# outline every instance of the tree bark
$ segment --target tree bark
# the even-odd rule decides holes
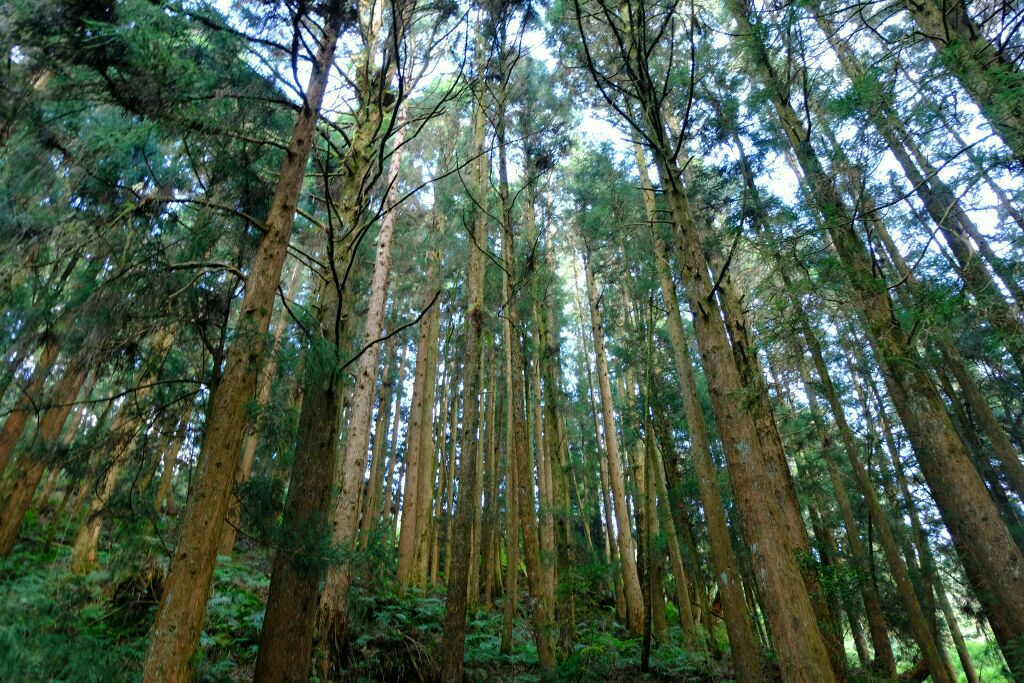
[[[48,339],[34,365],[32,374],[14,408],[7,417],[0,432],[0,474],[4,474],[26,425],[35,405],[40,401],[46,379],[59,354],[60,344],[54,339]]]
[[[9,556],[13,550],[21,524],[29,508],[46,468],[46,459],[27,452],[14,465],[7,499],[0,508],[0,558]],[[44,453],[56,444],[76,398],[84,383],[89,370],[85,364],[85,355],[80,351],[71,360],[49,395],[49,405],[44,411],[39,421],[37,438],[31,448],[37,453]]]
[[[635,636],[643,632],[643,598],[636,563],[636,551],[629,511],[626,504],[625,488],[614,415],[614,407],[605,348],[604,328],[600,305],[602,299],[598,296],[590,253],[586,251],[583,256],[592,328],[592,336],[597,366],[598,384],[608,466],[608,472],[617,531],[617,544],[621,562],[627,622],[630,632]]]
[[[728,339],[688,200],[676,169],[662,151],[654,149],[655,159],[675,229],[681,270],[694,321],[701,358],[709,379],[712,401],[726,453],[730,478],[743,521],[744,537],[751,550],[767,616],[770,622],[784,677],[794,680],[822,681],[835,679],[822,635],[819,631],[810,598],[791,546],[784,528],[786,517],[778,502],[772,477],[750,415],[737,405],[734,397],[744,390]],[[655,111],[647,114],[653,131],[662,141],[664,131]],[[683,356],[683,347],[676,350],[678,366]],[[710,480],[715,476],[712,471],[697,478]]]
[[[1011,537],[973,464],[918,356],[895,313],[884,281],[877,277],[873,264],[831,177],[826,174],[815,153],[806,127],[789,103],[774,72],[757,28],[750,24],[747,9],[738,0],[731,0],[729,7],[740,28],[744,44],[773,103],[780,122],[805,177],[805,181],[847,274],[856,306],[868,330],[886,384],[917,453],[919,464],[971,576],[979,583],[975,588],[1013,672],[1024,671],[1024,655],[1012,642],[1024,635],[1024,604],[1017,596],[1024,594],[1024,558]]]
[[[274,331],[268,353],[268,359],[260,375],[257,403],[259,413],[263,412],[270,403],[271,391],[277,374],[277,354],[287,327],[287,316],[283,305],[273,325]],[[259,419],[243,439],[242,454],[236,479],[236,486],[246,483],[250,479],[260,436]],[[241,512],[240,502],[237,496],[233,496],[217,555],[229,556],[233,553]],[[297,261],[292,270],[285,298],[292,301],[297,294],[300,281],[301,263]]]
[[[234,341],[228,352],[224,372],[209,408],[204,442],[175,553],[151,634],[142,679],[144,683],[183,683],[190,680],[221,534],[241,451],[247,405],[255,393],[259,373],[265,359],[265,337],[294,221],[294,216],[335,51],[340,22],[333,11],[327,15],[302,106],[296,118],[286,154],[281,167],[265,226],[247,281]]]
[[[454,533],[459,539],[468,540],[472,532],[474,508],[479,504],[477,468],[481,356],[486,318],[484,285],[486,268],[484,253],[488,243],[488,221],[485,209],[479,209],[476,214],[469,244],[469,265],[466,283],[467,299],[463,378],[463,403],[461,453],[458,476],[459,502],[455,517]],[[447,591],[442,640],[441,678],[446,681],[461,681],[463,668],[467,589],[470,549],[461,543],[452,547],[452,574],[446,577]],[[477,89],[477,101],[474,113],[474,142],[482,141],[484,120],[483,88]],[[488,168],[485,164],[486,157],[482,157],[477,164],[474,187],[478,197],[486,196]],[[478,70],[483,64],[482,28],[478,28],[476,43]],[[455,455],[453,448],[450,467],[454,467]]]
[[[990,43],[977,23],[968,15],[966,3],[961,0],[949,3],[941,3],[934,0],[904,0],[904,4],[916,23],[920,31],[933,45],[943,64],[969,94],[989,124],[1000,137],[1019,162],[1024,162],[1024,99],[1019,94],[1024,91],[1024,74],[1010,56]]]

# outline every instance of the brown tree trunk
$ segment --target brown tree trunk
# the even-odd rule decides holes
[[[420,477],[426,477],[426,463],[434,460],[433,416],[437,351],[439,331],[439,316],[433,308],[420,323],[410,413],[407,431],[407,446],[405,454],[405,473],[402,500],[398,547],[398,571],[397,575],[400,591],[419,582],[416,575],[416,550],[419,538],[417,529],[424,528],[432,513],[432,501],[419,499]],[[428,271],[434,267],[429,255],[432,251],[428,255]]]
[[[484,286],[486,267],[483,251],[488,243],[488,221],[486,210],[480,209],[475,217],[469,248],[469,265],[466,283],[467,299],[465,344],[464,348],[462,433],[458,481],[460,493],[454,528],[455,536],[467,542],[472,532],[474,508],[478,506],[477,467],[481,356],[486,318]],[[450,547],[452,554],[452,574],[446,575],[447,591],[442,640],[442,680],[455,682],[462,679],[466,617],[466,604],[470,549],[461,543]],[[477,101],[474,113],[474,142],[483,142],[477,137],[484,132],[483,86],[477,89]],[[479,198],[486,194],[487,168],[482,157],[477,164],[474,188]],[[476,43],[478,69],[483,65],[483,39],[480,27]],[[453,447],[449,467],[454,468],[455,454]]]
[[[365,470],[381,346],[380,337],[383,325],[391,265],[391,252],[396,220],[397,180],[406,130],[404,105],[398,113],[387,180],[388,193],[385,199],[385,212],[376,241],[374,265],[363,332],[357,348],[359,354],[342,455],[334,476],[334,485],[338,492],[330,515],[331,543],[345,554],[353,553],[357,538],[361,494],[365,486]],[[378,103],[367,103],[360,108],[347,160],[339,204],[343,225],[353,233],[358,232],[365,207],[375,148],[385,142],[379,135],[384,112]],[[328,566],[318,612],[318,637],[327,648],[326,661],[329,668],[340,663],[342,648],[347,639],[348,597],[351,580],[351,561],[347,560]],[[328,422],[318,428],[330,428],[324,438],[336,444],[341,424]],[[274,647],[284,657],[291,647],[286,641]],[[352,244],[348,258],[355,259],[357,244]],[[375,85],[368,85],[367,95],[376,97]],[[371,84],[374,78],[390,78],[390,74],[365,77]],[[373,47],[370,40],[366,60],[370,61]],[[276,658],[267,659],[267,675]]]
[[[38,458],[27,452],[14,465],[7,499],[0,508],[0,559],[11,554],[22,522],[29,508],[46,468],[46,460]],[[39,420],[38,433],[32,449],[38,452],[45,452],[55,446],[72,409],[74,402],[86,379],[88,373],[83,352],[79,352],[70,362],[48,396],[48,404]]]
[[[282,163],[263,233],[247,281],[235,338],[227,354],[224,372],[210,402],[202,450],[175,552],[149,642],[142,679],[144,683],[185,683],[191,676],[217,552],[235,478],[245,428],[247,405],[254,395],[265,356],[265,337],[287,250],[297,204],[337,42],[338,20],[333,11],[325,20],[325,27],[312,68],[302,107],[297,115],[286,155]]]
[[[393,409],[399,412],[407,358],[407,348],[403,345],[399,353],[397,376],[393,367],[386,369],[377,408],[377,419],[374,431],[371,467],[366,499],[362,512],[361,533],[361,546],[366,547],[374,528],[382,522],[381,503],[382,491],[389,491],[390,477],[385,473],[384,463],[388,450],[388,431]],[[393,446],[396,438],[393,434],[391,442]]]
[[[304,681],[308,678],[313,642],[313,632],[319,599],[319,583],[326,570],[326,561],[321,546],[330,536],[328,513],[335,472],[344,388],[339,372],[334,368],[323,369],[309,357],[306,364],[296,443],[296,456],[291,470],[282,521],[282,536],[273,560],[270,586],[257,655],[254,679],[258,681]],[[345,334],[334,325],[341,315],[339,298],[329,291],[333,284],[323,279],[314,298],[318,309],[315,343],[333,354],[338,354],[338,337]]]
[[[794,554],[793,538],[797,533],[788,502],[777,500],[778,462],[769,462],[762,451],[751,415],[735,402],[735,397],[745,392],[726,333],[692,215],[677,169],[672,168],[665,158],[656,156],[662,183],[674,219],[681,266],[703,364],[708,377],[715,414],[723,440],[733,488],[743,519],[744,536],[755,562],[755,574],[762,583],[761,592],[784,675],[792,680],[835,680],[828,651],[817,623],[812,602]]]
[[[144,404],[153,384],[158,377],[165,358],[172,346],[177,333],[177,325],[171,325],[159,331],[154,335],[149,352],[150,366],[141,373],[134,384],[137,388],[130,400],[123,403],[111,428],[112,440],[107,449],[108,459],[96,481],[97,487],[85,519],[78,529],[72,552],[70,567],[73,574],[82,575],[92,570],[97,562],[99,537],[102,529],[102,514],[107,508],[131,445],[143,424],[142,415],[134,411]]]
[[[1018,161],[1024,161],[1024,100],[1009,94],[1024,91],[1024,75],[1015,61],[989,41],[978,24],[969,16],[967,3],[960,0],[944,3],[933,0],[905,0],[904,4],[925,37],[932,43],[943,64],[957,79],[974,101],[989,124],[1002,139]]]
[[[711,455],[709,436],[697,390],[693,367],[690,360],[687,337],[680,312],[674,284],[669,273],[668,258],[664,243],[657,234],[656,226],[652,225],[655,251],[654,257],[663,299],[667,310],[669,335],[686,415],[699,491],[704,509],[713,563],[715,567],[730,643],[739,677],[744,680],[756,680],[761,676],[762,664],[743,594],[738,565],[731,543],[718,482],[718,474]],[[655,210],[653,192],[647,171],[647,164],[638,145],[635,151],[649,217],[653,219]]]
[[[54,339],[49,339],[44,345],[41,352],[34,365],[31,377],[24,388],[14,408],[7,417],[0,432],[0,475],[4,474],[20,437],[34,408],[40,401],[46,379],[59,353],[59,343]]]
[[[513,441],[516,436],[513,425],[514,419],[514,408],[511,398],[513,391],[511,345],[506,343],[504,347],[505,351],[506,383],[506,425],[505,436],[506,472],[505,497],[506,515],[505,519],[506,571],[502,634],[500,648],[501,653],[507,655],[511,654],[512,648],[513,621],[518,608],[519,594],[518,585],[519,563],[519,545],[520,529],[517,499],[518,488],[516,464],[513,459]]]
[[[499,384],[498,361],[492,352],[492,381],[488,420],[491,425],[488,429],[489,435],[485,461],[486,473],[484,482],[485,490],[485,501],[482,519],[481,535],[484,553],[482,571],[482,602],[485,607],[491,607],[493,603],[495,580],[495,575],[500,569],[500,561],[495,551],[497,525],[499,512],[498,489],[500,481],[500,463],[498,441],[499,428],[503,428],[504,420],[499,419],[497,398]],[[492,340],[492,347],[497,348],[496,340]],[[503,441],[507,444],[506,434],[502,434]]]
[[[625,486],[614,417],[614,407],[605,349],[604,327],[590,253],[586,251],[583,256],[592,328],[592,336],[597,366],[598,383],[608,466],[608,472],[613,502],[615,520],[618,532],[617,543],[621,562],[627,622],[630,632],[635,636],[643,632],[643,598],[636,563],[636,551],[629,511],[626,503]]]
[[[178,456],[184,444],[193,407],[191,402],[179,420],[170,441],[162,456],[162,469],[154,502],[154,511],[158,514],[165,513],[169,518],[177,515],[177,505],[173,493],[174,471],[177,464]]]
[[[287,315],[283,306],[278,310],[277,319],[273,324],[274,331],[268,353],[268,359],[260,375],[257,403],[259,412],[265,411],[270,401],[271,390],[277,373],[277,355],[284,334],[287,328]],[[242,453],[235,486],[243,484],[250,479],[260,434],[259,419],[243,439]],[[241,512],[240,503],[237,496],[233,496],[217,555],[230,556],[234,548]],[[289,284],[285,295],[287,300],[293,300],[298,291],[301,262],[296,261],[289,278]]]
[[[561,395],[559,376],[561,366],[560,337],[556,322],[552,286],[546,286],[539,298],[545,312],[543,317],[535,315],[539,331],[541,350],[539,357],[541,372],[544,378],[544,398],[546,450],[548,454],[553,491],[552,512],[555,539],[556,567],[559,583],[555,596],[555,615],[559,630],[558,647],[562,657],[571,654],[575,640],[575,598],[570,575],[574,566],[574,547],[570,523],[569,465],[568,448],[559,402]],[[545,244],[544,274],[552,279],[555,274],[552,246],[549,233]],[[589,523],[582,503],[580,507],[585,532],[589,540]]]
[[[969,456],[904,329],[895,314],[886,283],[876,276],[873,263],[836,189],[834,179],[826,174],[812,147],[809,135],[778,83],[763,44],[759,43],[747,16],[747,8],[732,0],[729,7],[738,22],[747,47],[805,176],[805,182],[820,213],[840,259],[848,271],[854,302],[866,324],[886,384],[918,455],[919,463],[949,530],[973,579],[978,582],[975,588],[1012,671],[1024,671],[1024,657],[1012,643],[1024,635],[1024,602],[1017,597],[1024,593],[1024,558],[1012,539]]]
[[[909,618],[911,630],[929,670],[936,681],[952,681],[952,674],[945,656],[932,634],[927,618],[918,600],[909,574],[900,554],[894,533],[882,508],[868,474],[860,460],[853,437],[815,338],[804,318],[802,327],[805,342],[809,347],[820,381],[838,427],[859,490],[867,506],[882,546],[901,600]],[[868,582],[870,570],[866,553],[861,542],[855,518],[836,466],[831,460],[831,440],[827,433],[805,363],[801,357],[800,372],[827,463],[833,487],[848,533],[848,541],[861,577],[861,590],[869,616],[869,626],[882,615],[876,592]],[[895,662],[886,661],[887,631],[878,635],[880,647],[876,646],[882,668],[890,675],[895,674]],[[892,660],[891,648],[887,655]],[[884,622],[879,627],[885,629]]]

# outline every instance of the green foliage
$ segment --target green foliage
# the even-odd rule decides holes
[[[113,602],[111,588],[115,584],[107,573],[96,573],[80,578],[70,576],[62,558],[28,553],[16,555],[0,564],[0,680],[42,680],[108,683],[133,680],[145,653],[144,627],[140,629],[138,620],[123,621],[117,618],[120,607]]]
[[[144,555],[136,555],[133,564],[119,564],[103,553],[100,559],[108,569],[77,578],[68,572],[69,549],[63,547],[50,553],[31,548],[20,550],[0,564],[0,681],[51,681],[119,683],[136,680],[145,655],[146,637],[154,614],[163,573],[162,562]],[[254,660],[269,580],[265,575],[252,569],[250,557],[242,561],[220,561],[216,568],[214,586],[203,631],[196,672],[196,681],[220,681],[252,676],[243,672]]]
[[[254,572],[247,562],[232,560],[218,562],[214,577],[214,593],[207,605],[207,614],[200,640],[202,656],[197,664],[196,679],[202,681],[225,680],[230,672],[251,665],[255,658],[260,630],[262,626],[265,601],[270,579],[260,573]]]

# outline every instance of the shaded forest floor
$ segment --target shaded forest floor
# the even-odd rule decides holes
[[[117,683],[138,680],[145,652],[147,632],[153,617],[165,566],[159,534],[143,534],[147,546],[136,543],[100,557],[101,569],[79,577],[69,571],[70,549],[58,530],[50,548],[45,548],[46,522],[33,515],[14,555],[0,563],[0,681],[60,681]],[[353,604],[354,632],[346,681],[403,681],[434,680],[444,609],[444,594],[422,594],[399,599],[394,595],[362,590]],[[719,661],[681,649],[681,630],[673,626],[664,642],[652,647],[650,674],[640,673],[640,639],[631,639],[614,618],[614,610],[594,607],[578,615],[578,640],[575,650],[547,681],[731,681],[727,654]],[[220,559],[201,642],[196,681],[251,681],[269,579],[265,549],[244,549],[232,559]],[[540,681],[536,652],[523,613],[515,619],[512,653],[500,654],[501,608],[471,613],[466,637],[466,675],[473,681]],[[983,681],[1000,681],[993,647],[980,641],[970,644]],[[878,681],[863,672],[853,671],[850,681]],[[724,632],[717,635],[723,649],[728,647]]]

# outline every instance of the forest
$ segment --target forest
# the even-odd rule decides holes
[[[1007,0],[0,0],[0,619],[0,682],[598,681],[1024,682],[1024,4]]]

